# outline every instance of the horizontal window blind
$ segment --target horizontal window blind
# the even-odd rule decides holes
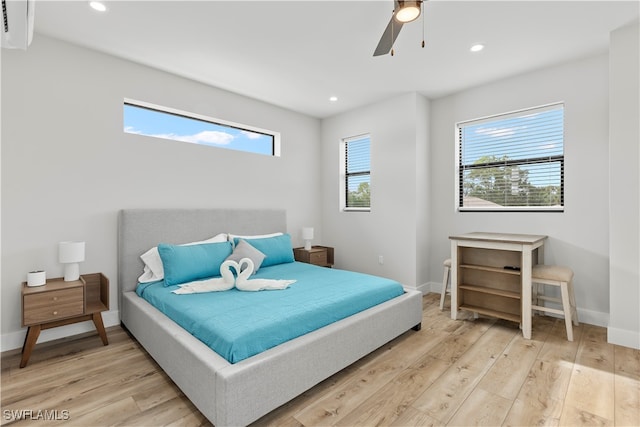
[[[345,198],[345,208],[370,208],[370,179],[371,175],[370,168],[370,138],[368,134],[363,136],[347,139],[344,144],[345,150]]]
[[[523,210],[527,211],[546,210],[562,210],[564,203],[564,108],[562,103],[536,108],[478,120],[458,123],[459,167],[458,203],[460,210]]]

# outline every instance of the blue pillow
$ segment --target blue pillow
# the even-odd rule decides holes
[[[232,247],[230,242],[214,243],[182,246],[178,245],[162,244],[158,245],[158,251],[163,264],[165,286],[171,286],[220,275],[220,267],[222,263],[232,252]]]
[[[273,237],[256,239],[241,239],[244,240],[256,249],[264,254],[265,258],[262,264],[263,267],[285,263],[295,262],[290,234],[284,234],[282,235]],[[239,238],[234,238],[234,244],[238,244]]]

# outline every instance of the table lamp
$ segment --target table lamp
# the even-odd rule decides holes
[[[311,250],[311,241],[314,237],[314,228],[312,227],[304,227],[302,230],[302,237],[304,241],[305,239],[305,244],[304,249],[307,250]]]
[[[64,264],[64,281],[74,281],[79,279],[79,263],[85,261],[85,242],[75,242],[68,241],[59,243],[59,262]]]

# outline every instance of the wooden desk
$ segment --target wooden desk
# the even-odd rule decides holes
[[[532,300],[531,271],[533,265],[544,262],[543,246],[547,236],[539,235],[492,233],[475,232],[450,237],[451,243],[451,316],[455,321],[459,310],[466,310],[481,314],[497,317],[520,323],[524,338],[531,339]]]

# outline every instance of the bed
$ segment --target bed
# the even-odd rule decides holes
[[[121,323],[146,350],[202,413],[217,427],[246,425],[256,420],[391,340],[412,328],[419,330],[422,316],[422,296],[420,292],[406,289],[402,295],[235,363],[230,363],[135,293],[137,279],[144,267],[139,255],[161,242],[177,244],[200,240],[204,237],[229,232],[245,235],[265,234],[275,231],[287,231],[286,212],[282,210],[242,209],[133,209],[120,211],[118,223],[118,294]]]

